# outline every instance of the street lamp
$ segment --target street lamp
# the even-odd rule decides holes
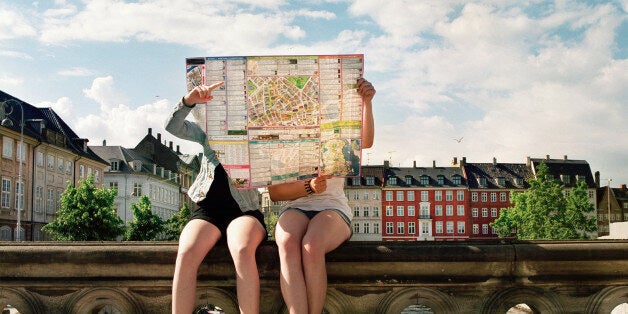
[[[24,158],[24,145],[23,141],[24,129],[24,112],[23,108],[22,103],[14,99],[10,99],[2,103],[2,107],[11,109],[7,114],[6,118],[2,120],[1,124],[8,127],[13,126],[13,123],[8,116],[13,112],[13,106],[8,103],[12,101],[18,104],[21,110],[20,129],[19,161],[18,159],[19,166],[18,183],[19,187],[18,192],[20,197],[17,202],[17,212],[16,241],[21,241],[21,219],[22,205],[24,201],[24,186],[22,180],[22,165]]]

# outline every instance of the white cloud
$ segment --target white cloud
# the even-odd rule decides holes
[[[36,107],[45,108],[52,108],[66,123],[74,121],[76,117],[72,100],[68,97],[62,97],[53,102],[46,101],[35,104]]]
[[[86,76],[90,76],[94,74],[94,71],[84,68],[80,67],[77,67],[73,68],[59,71],[58,74],[62,76],[79,76],[77,77]]]
[[[24,15],[16,11],[5,8],[0,6],[0,40],[10,39],[22,37],[30,37],[36,35],[36,29],[28,23],[28,21]]]
[[[24,79],[20,77],[10,76],[9,76],[5,74],[0,74],[0,85],[3,86],[18,86],[24,83]]]
[[[11,58],[28,60],[32,60],[34,58],[29,54],[17,51],[5,50],[0,50],[0,56],[3,57]]]
[[[114,87],[114,81],[112,76],[108,76],[106,77],[101,77],[94,79],[92,86],[88,89],[84,89],[83,92],[85,96],[95,101],[99,104],[102,111],[106,113],[110,109],[121,104],[128,103],[128,99],[123,92],[119,90]]]

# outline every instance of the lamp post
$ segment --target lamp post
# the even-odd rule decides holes
[[[22,103],[14,99],[10,99],[2,103],[2,107],[6,108],[9,106],[9,102],[12,101],[18,104],[20,108],[21,112],[20,125],[20,137],[19,154],[19,158],[18,187],[19,197],[17,201],[17,215],[16,236],[15,234],[16,241],[21,241],[21,219],[22,205],[24,201],[24,188],[22,180],[22,164],[24,159],[24,155],[23,153],[25,150],[23,146],[24,124],[24,112],[23,108]],[[4,126],[13,126],[13,122],[7,117],[3,119],[1,124]],[[13,106],[8,107],[12,109],[6,114],[9,115],[13,112]]]

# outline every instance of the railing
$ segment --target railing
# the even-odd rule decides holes
[[[479,242],[349,242],[327,255],[329,289],[325,309],[330,313],[400,313],[421,307],[430,309],[435,313],[505,313],[517,304],[526,304],[534,313],[609,313],[617,306],[628,302],[628,241],[518,242],[492,240]],[[17,243],[0,241],[0,309],[11,306],[23,313],[170,313],[171,283],[177,247],[175,242],[105,242],[101,243],[81,242],[65,243],[51,242]],[[227,313],[237,313],[234,272],[227,248],[220,246],[210,252],[199,270],[197,305],[212,304],[219,306]],[[261,313],[286,313],[279,288],[277,251],[274,242],[262,244],[257,253],[262,288]]]

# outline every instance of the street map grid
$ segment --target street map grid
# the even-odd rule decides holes
[[[363,54],[343,55],[245,56],[186,58],[186,79],[188,91],[201,84],[209,85],[221,81],[226,82],[212,92],[213,100],[203,105],[197,105],[193,110],[193,116],[206,133],[211,147],[238,188],[255,188],[310,178],[322,174],[350,177],[360,175],[362,115],[363,102],[357,91],[357,81],[363,74]]]

